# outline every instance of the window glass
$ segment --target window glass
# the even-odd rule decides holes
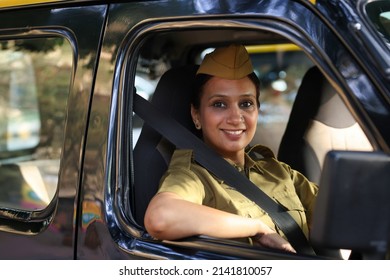
[[[0,41],[0,208],[8,208],[26,210],[35,210],[44,209],[53,198],[57,187],[60,156],[63,143],[63,136],[66,113],[66,105],[69,92],[72,68],[72,53],[70,45],[64,38],[35,38],[33,39],[9,40]]]

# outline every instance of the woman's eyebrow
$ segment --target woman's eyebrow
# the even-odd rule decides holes
[[[243,94],[239,96],[241,97],[255,97],[256,99],[256,94],[252,93],[246,93],[248,94]]]
[[[215,94],[211,96],[207,99],[210,100],[214,98],[228,98],[232,96],[228,94]],[[245,93],[247,94],[243,94],[239,95],[240,98],[245,97],[252,97],[256,98],[256,95],[252,93]]]
[[[207,99],[210,100],[216,98],[225,98],[231,96],[227,94],[215,94],[211,96]]]

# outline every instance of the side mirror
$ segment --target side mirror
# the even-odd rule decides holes
[[[330,151],[326,156],[319,186],[320,186],[312,222],[311,239],[313,244],[319,246],[327,248],[348,249],[361,253],[364,258],[373,259],[384,258],[388,249],[388,244],[390,232],[390,156],[381,152]]]

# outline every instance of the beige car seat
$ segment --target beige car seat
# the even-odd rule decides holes
[[[309,179],[315,183],[319,182],[324,159],[327,152],[331,150],[347,150],[372,151],[373,148],[360,126],[356,121],[336,91],[316,66],[308,70],[303,79],[295,100],[289,120],[278,151],[278,158],[303,174]]]

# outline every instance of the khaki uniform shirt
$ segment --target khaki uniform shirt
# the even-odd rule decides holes
[[[276,231],[285,238],[284,234],[274,223],[265,211],[255,203],[231,187],[227,185],[220,179],[216,177],[201,166],[193,161],[193,150],[175,150],[168,169],[161,181],[160,187],[158,192],[172,192],[191,202],[211,207],[245,217],[260,219],[270,227]],[[302,229],[307,238],[309,234],[308,223],[311,218],[318,189],[316,185],[310,182],[300,173],[290,168],[287,164],[277,161],[270,150],[263,146],[258,145],[251,149],[261,155],[262,158],[254,160],[247,154],[245,156],[245,169],[244,171],[249,179],[264,192],[278,203],[284,206]]]

